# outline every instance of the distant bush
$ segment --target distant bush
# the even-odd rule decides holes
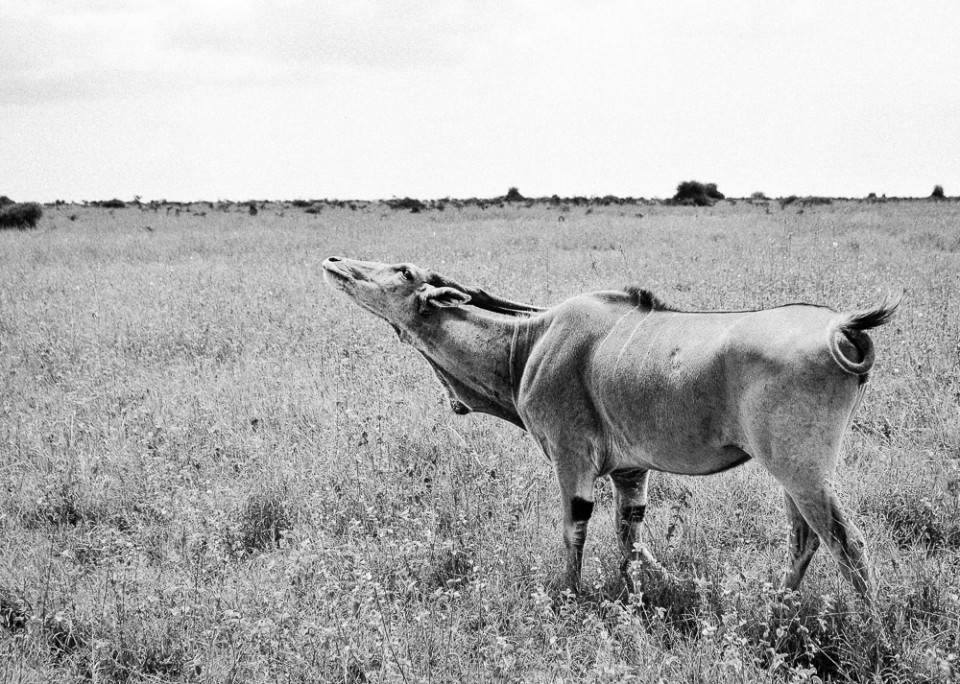
[[[761,191],[757,191],[752,193],[750,197],[752,200],[765,201],[770,199]]]
[[[117,209],[118,208],[126,208],[126,203],[119,199],[115,198],[113,199],[99,202],[99,206],[103,208]]]
[[[409,209],[413,213],[419,213],[427,206],[419,200],[406,197],[402,199],[394,199],[387,202],[390,207],[396,210],[399,209]]]
[[[725,199],[725,195],[718,190],[715,183],[704,184],[697,181],[686,181],[680,183],[677,187],[677,191],[672,200],[676,204],[682,205],[711,206],[718,200]]]
[[[526,198],[521,195],[516,187],[510,187],[504,199],[505,201],[510,202],[520,202],[525,201]]]
[[[930,196],[931,199],[942,200],[946,198],[943,187],[940,185],[935,185],[935,186]]]
[[[9,228],[14,228],[22,230],[29,228],[36,228],[38,222],[43,215],[43,211],[40,205],[36,203],[25,203],[21,204],[9,204],[0,209],[0,229]]]
[[[4,195],[0,195],[0,207],[7,206],[16,203],[12,199]]]
[[[781,209],[794,203],[799,203],[802,207],[824,205],[831,205],[833,200],[827,197],[814,196],[800,197],[793,195],[787,197],[778,199]]]

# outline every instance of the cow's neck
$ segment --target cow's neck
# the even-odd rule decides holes
[[[454,311],[437,312],[414,337],[414,345],[428,360],[451,395],[451,400],[457,399],[472,410],[487,413],[507,420],[522,428],[526,427],[517,413],[516,398],[520,381],[531,349],[538,335],[539,326],[537,319],[481,313],[468,309],[458,309]]]

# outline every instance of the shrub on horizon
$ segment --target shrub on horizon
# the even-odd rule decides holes
[[[0,211],[0,229],[9,228],[14,228],[22,230],[29,228],[35,228],[43,214],[43,211],[40,205],[36,203],[25,203],[21,204],[12,204],[4,206]]]
[[[387,203],[393,210],[403,209],[410,209],[410,213],[419,213],[428,207],[421,201],[413,198],[405,197],[406,198],[389,200]]]
[[[691,180],[682,182],[677,186],[677,191],[672,200],[675,204],[684,205],[707,206],[712,206],[716,201],[725,199],[725,195],[718,190],[716,183],[709,183],[705,184],[698,181]]]
[[[510,187],[504,199],[505,201],[510,202],[523,202],[526,198],[521,195],[516,187]]]
[[[942,200],[946,198],[943,187],[940,185],[935,185],[935,186],[930,196],[931,199]]]

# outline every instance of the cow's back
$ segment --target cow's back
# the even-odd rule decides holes
[[[762,403],[793,391],[792,383],[814,385],[823,374],[833,373],[824,344],[832,311],[815,307],[785,307],[757,312],[691,313],[624,305],[602,293],[574,298],[557,307],[528,364],[520,394],[531,422],[588,443],[605,470],[629,467],[650,467],[675,472],[708,473],[742,462],[751,437],[749,423]]]

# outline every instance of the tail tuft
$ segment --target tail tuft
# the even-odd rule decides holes
[[[860,331],[872,329],[883,325],[891,321],[902,301],[903,294],[896,296],[888,295],[880,305],[871,309],[858,311],[848,314],[846,319],[840,325],[840,329],[844,331]]]
[[[892,320],[902,300],[902,295],[895,297],[888,296],[880,305],[871,309],[839,314],[831,331],[827,348],[834,360],[842,370],[853,375],[859,376],[861,384],[866,381],[875,359],[874,345],[871,339],[864,331],[878,327]]]

